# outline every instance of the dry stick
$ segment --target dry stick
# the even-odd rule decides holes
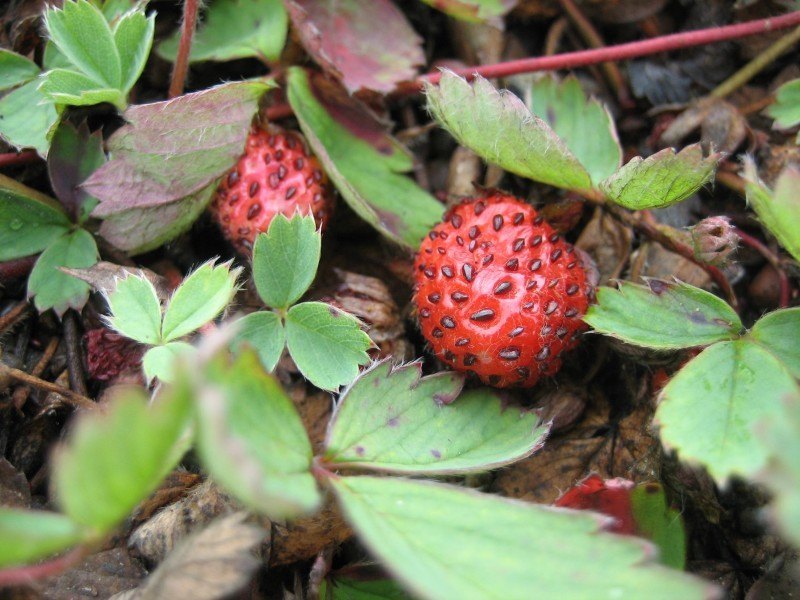
[[[51,338],[40,359],[31,371],[32,376],[40,378],[49,363],[52,359],[58,347],[60,340],[56,337]],[[31,388],[27,386],[21,386],[14,391],[12,398],[13,405],[19,410],[25,403],[30,393]]]
[[[593,48],[604,48],[606,45],[599,33],[573,0],[560,0],[561,6],[580,33],[586,43]],[[602,63],[601,67],[606,79],[613,89],[619,103],[623,106],[631,106],[632,102],[624,79],[618,66],[612,62]]]
[[[189,58],[193,36],[195,31],[199,7],[199,0],[184,0],[184,9],[180,40],[176,59],[173,70],[172,77],[168,93],[168,98],[175,98],[183,93],[189,64]]]
[[[591,65],[605,62],[625,60],[694,46],[703,45],[784,29],[800,25],[800,11],[795,11],[782,16],[757,20],[731,25],[679,33],[602,48],[567,53],[551,56],[535,57],[493,64],[453,69],[456,74],[470,78],[477,74],[487,78],[497,78],[520,74],[546,70],[558,70]],[[437,84],[443,75],[437,71],[419,77],[415,82],[415,91],[419,90],[424,82]]]
[[[25,151],[19,153],[13,152],[0,154],[0,167],[26,164],[34,162],[40,158],[35,151]]]
[[[0,316],[0,334],[4,333],[7,329],[16,323],[19,319],[23,317],[29,307],[28,302],[23,300],[19,302],[5,314]]]
[[[755,250],[774,268],[778,275],[779,281],[779,308],[785,308],[789,306],[791,297],[791,291],[789,279],[781,264],[780,257],[768,247],[756,238],[737,228],[736,233],[745,245]]]
[[[555,55],[557,51],[564,33],[568,25],[568,20],[562,16],[554,22],[547,31],[544,48],[543,55],[548,56]]]
[[[62,396],[76,406],[88,409],[94,409],[97,405],[89,398],[62,386],[42,379],[29,374],[21,370],[6,366],[0,363],[0,373],[9,377],[20,383],[28,385],[44,391],[56,393]]]
[[[70,387],[76,392],[84,396],[88,396],[88,390],[86,386],[82,355],[80,344],[80,337],[78,331],[78,313],[73,309],[69,309],[65,314],[63,319],[64,331],[64,339],[66,350],[68,372]]]
[[[762,70],[771,64],[779,57],[786,52],[800,40],[800,26],[795,30],[785,35],[762,52],[709,93],[709,97],[724,98],[745,84]]]

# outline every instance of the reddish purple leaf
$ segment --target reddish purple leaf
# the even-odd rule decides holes
[[[364,89],[385,93],[392,92],[398,83],[415,77],[418,66],[425,62],[421,45],[422,41],[407,21],[403,13],[388,0],[284,0],[291,19],[304,47],[324,69],[340,79],[350,93]]]

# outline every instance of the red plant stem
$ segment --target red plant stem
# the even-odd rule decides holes
[[[199,0],[184,0],[184,6],[183,19],[179,44],[177,55],[172,74],[171,82],[168,93],[168,98],[175,98],[183,93],[189,64],[189,58],[193,36],[195,31],[199,7]]]
[[[756,238],[737,228],[735,231],[745,245],[755,250],[774,268],[778,275],[779,281],[779,308],[785,308],[790,305],[791,293],[791,289],[789,279],[786,273],[783,269],[778,256],[768,247]]]
[[[30,150],[17,153],[15,152],[0,154],[0,167],[16,165],[28,164],[36,161],[39,157],[35,151]]]
[[[35,565],[29,565],[4,569],[0,570],[0,588],[9,586],[26,584],[34,580],[59,574],[65,571],[82,559],[86,553],[86,549],[82,547],[77,547],[64,555]]]
[[[735,39],[784,29],[800,25],[800,11],[795,11],[784,15],[725,26],[672,34],[650,39],[601,48],[566,53],[550,56],[535,57],[493,64],[462,68],[453,70],[456,74],[467,77],[472,77],[477,74],[487,78],[498,78],[539,71],[567,69],[612,61],[618,61],[695,46]],[[414,83],[420,88],[424,82],[437,83],[441,79],[442,73],[437,71],[421,76]]]

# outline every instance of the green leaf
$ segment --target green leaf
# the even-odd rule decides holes
[[[23,56],[6,49],[0,48],[0,90],[4,90],[12,88],[25,83],[36,77],[40,71],[39,67],[32,61]]]
[[[311,445],[296,409],[275,378],[264,372],[255,353],[245,350],[231,362],[223,355],[215,357],[203,370],[205,381],[197,392],[198,448],[204,464],[213,478],[249,507],[274,519],[292,518],[312,511],[320,505],[321,497],[310,471],[312,458]],[[193,371],[185,375],[196,379],[197,373]]]
[[[283,351],[285,344],[285,333],[280,317],[275,312],[264,311],[252,313],[235,322],[237,332],[231,346],[235,351],[245,347],[251,347],[256,351],[264,369],[271,372],[275,367]]]
[[[120,89],[121,81],[120,58],[108,23],[100,10],[85,0],[65,0],[62,9],[50,8],[45,11],[44,19],[48,34],[61,52],[82,72],[95,81],[113,89]]]
[[[307,302],[291,307],[286,316],[285,324],[287,345],[293,359],[303,376],[319,388],[332,391],[350,383],[358,373],[358,367],[369,362],[369,357],[365,351],[373,345],[368,335],[361,330],[358,322],[353,316],[328,304],[316,302]]]
[[[65,549],[81,541],[85,536],[85,531],[67,517],[52,512],[25,510],[0,507],[0,568],[12,567],[30,563]]]
[[[59,116],[58,111],[52,101],[39,91],[40,79],[31,81],[7,94],[0,101],[0,136],[13,146],[17,148],[33,148],[42,156],[46,156],[49,148],[48,134],[58,120]]]
[[[176,378],[176,366],[181,357],[185,360],[195,353],[195,347],[185,342],[178,341],[159,346],[155,346],[146,351],[142,359],[142,366],[146,377],[149,382],[157,377],[161,382],[170,383],[174,382]]]
[[[518,0],[422,0],[427,4],[455,18],[470,22],[482,22],[486,21],[493,22],[499,17],[503,16],[515,6]]]
[[[89,106],[107,102],[113,104],[119,108],[124,108],[126,101],[124,94],[115,88],[107,88],[81,73],[68,69],[55,69],[43,74],[39,88],[40,93],[54,102],[60,104],[79,106]]]
[[[777,357],[796,378],[800,378],[800,308],[795,308],[778,310],[764,316],[758,320],[749,334],[748,338],[756,341]]]
[[[528,456],[541,447],[549,427],[541,424],[536,414],[508,408],[500,396],[488,389],[471,390],[459,396],[463,383],[462,377],[451,372],[443,372],[421,378],[421,363],[414,363],[393,368],[390,362],[384,361],[363,373],[341,396],[327,433],[325,461],[347,467],[416,474],[446,474],[484,471],[502,466]]]
[[[592,190],[591,176],[577,158],[546,122],[532,113],[519,98],[507,91],[498,91],[485,79],[479,76],[471,83],[449,71],[445,70],[438,86],[427,84],[425,90],[429,110],[435,119],[462,144],[489,162],[494,163],[515,174],[558,187],[575,190]]]
[[[60,317],[69,307],[80,311],[86,302],[90,291],[89,284],[60,271],[59,267],[74,268],[88,268],[98,261],[98,252],[95,240],[89,232],[83,229],[77,229],[55,240],[39,257],[28,279],[28,297],[33,297],[35,305],[41,313],[52,308]]]
[[[586,170],[595,186],[615,172],[621,165],[622,153],[613,119],[606,108],[596,100],[587,98],[576,77],[569,77],[560,83],[553,77],[547,75],[537,80],[531,87],[528,105],[532,113],[545,121]]]
[[[336,578],[331,581],[327,578],[321,583],[319,595],[320,599],[343,600],[412,600],[412,598],[407,594],[393,580],[365,580]]]
[[[180,200],[157,206],[145,208],[135,208],[114,213],[104,218],[99,230],[100,234],[114,246],[133,255],[150,251],[175,238],[190,229],[192,225],[203,212],[212,199],[216,188],[215,182],[205,188]]]
[[[208,8],[203,23],[194,36],[190,56],[190,62],[197,62],[206,60],[225,61],[243,58],[258,57],[271,61],[277,61],[285,44],[288,28],[288,19],[285,8],[280,0],[215,0]],[[179,30],[158,46],[157,52],[162,58],[174,62],[180,37]]]
[[[159,207],[200,192],[211,185],[232,166],[243,151],[251,120],[257,111],[260,98],[273,84],[261,80],[230,83],[184,95],[168,101],[129,107],[123,115],[127,124],[118,129],[106,142],[112,159],[93,174],[83,186],[101,202],[92,214],[104,218],[137,208]],[[162,223],[161,228],[169,226]]]
[[[47,162],[48,173],[53,190],[61,203],[67,210],[74,221],[81,223],[85,221],[98,201],[86,193],[80,186],[85,179],[105,162],[105,155],[103,149],[102,130],[91,134],[85,124],[78,128],[68,122],[62,122],[54,134]]]
[[[674,283],[650,279],[645,286],[627,282],[621,282],[618,290],[607,287],[600,287],[597,292],[597,303],[589,307],[584,321],[598,331],[632,344],[663,350],[685,348],[707,345],[719,341],[737,338],[742,330],[742,324],[736,312],[724,301],[708,292],[681,282]]]
[[[716,153],[704,158],[700,144],[692,144],[676,154],[673,148],[666,148],[647,158],[635,157],[615,173],[600,184],[600,188],[609,200],[632,210],[636,210],[665,207],[685,199],[698,190],[713,177],[717,164],[722,158],[722,154]]]
[[[153,285],[145,276],[130,275],[118,282],[116,288],[107,298],[111,311],[111,316],[108,320],[109,326],[123,335],[144,344],[155,345],[160,343],[162,339],[161,330],[162,314],[158,295]]]
[[[780,86],[777,91],[775,97],[775,103],[768,107],[766,111],[768,115],[775,119],[774,127],[778,129],[788,129],[800,123],[800,79],[795,79]],[[800,133],[798,133],[797,141],[800,143]]]
[[[241,271],[240,268],[230,269],[230,262],[216,265],[211,261],[204,264],[186,277],[171,297],[164,314],[162,333],[164,341],[171,341],[187,335],[212,320],[222,312],[232,300],[237,288],[237,279]]]
[[[305,293],[315,278],[321,251],[321,234],[316,230],[315,219],[311,216],[303,217],[298,213],[290,220],[280,213],[271,222],[267,233],[259,234],[254,245],[253,256],[253,275],[258,293],[267,305],[274,308],[285,309],[292,305]]]
[[[768,514],[789,542],[796,547],[800,547],[800,463],[797,459],[800,454],[800,397],[794,396],[783,399],[781,410],[756,426],[756,433],[769,452],[769,461],[766,467],[757,477],[758,481],[768,486],[774,497],[772,504],[768,509]]]
[[[686,557],[686,537],[680,512],[668,506],[662,485],[656,483],[647,483],[638,486],[631,491],[631,505],[637,533],[654,542],[660,550],[659,559],[662,564],[680,570],[684,569]]]
[[[115,24],[113,32],[115,45],[119,54],[121,78],[120,83],[120,90],[126,95],[137,81],[144,68],[152,46],[154,33],[155,17],[154,13],[149,17],[145,17],[143,10],[132,10],[123,15]]]
[[[94,529],[99,533],[107,532],[118,524],[143,500],[153,491],[182,456],[173,449],[182,445],[181,435],[185,431],[189,414],[189,396],[185,390],[174,388],[159,398],[156,404],[149,406],[147,396],[140,390],[128,389],[113,400],[105,413],[98,412],[84,413],[72,431],[67,444],[56,454],[51,476],[54,483],[56,497],[64,512],[76,522]]]
[[[800,229],[796,226],[800,219],[800,170],[792,167],[786,167],[777,179],[774,192],[761,183],[758,179],[754,163],[746,159],[745,164],[746,194],[747,200],[763,223],[775,236],[781,244],[796,260],[800,261]]]
[[[70,223],[60,206],[53,200],[0,174],[0,262],[34,254],[43,250],[59,237],[68,231]]]
[[[450,486],[399,479],[362,476],[331,478],[330,483],[342,506],[345,515],[369,550],[414,594],[425,599],[596,598],[706,598],[714,593],[713,584],[650,562],[654,551],[648,544],[635,538],[611,535],[600,531],[600,521],[592,514],[523,503]]]
[[[718,482],[723,482],[733,475],[751,477],[766,465],[769,452],[753,433],[754,424],[777,414],[783,398],[800,392],[794,378],[774,356],[759,346],[745,339],[719,343],[709,347],[687,364],[663,389],[656,415],[662,441],[677,450],[681,459],[702,464]]]
[[[302,129],[312,148],[347,203],[360,217],[388,238],[415,252],[426,233],[441,219],[444,208],[436,199],[403,174],[413,168],[413,158],[401,144],[389,136],[384,129],[364,107],[347,98],[342,99],[337,96],[330,107],[323,105],[320,99],[327,96],[315,92],[305,71],[297,66],[287,70],[287,96]]]

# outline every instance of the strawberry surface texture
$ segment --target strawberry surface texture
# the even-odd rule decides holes
[[[484,196],[468,199],[448,211],[442,223],[436,226],[423,241],[415,263],[415,286],[414,299],[422,332],[436,356],[456,370],[472,373],[486,383],[497,387],[532,386],[542,377],[554,375],[562,365],[562,353],[574,347],[586,326],[582,321],[593,293],[580,256],[530,205],[510,195],[488,190]]]
[[[333,208],[333,196],[325,173],[316,158],[309,151],[304,138],[300,133],[284,130],[274,126],[253,127],[247,138],[245,151],[236,164],[221,180],[210,210],[225,236],[242,255],[250,255],[257,233],[266,232],[272,220],[278,213],[290,217],[296,212],[313,215],[318,226],[325,228]]]

